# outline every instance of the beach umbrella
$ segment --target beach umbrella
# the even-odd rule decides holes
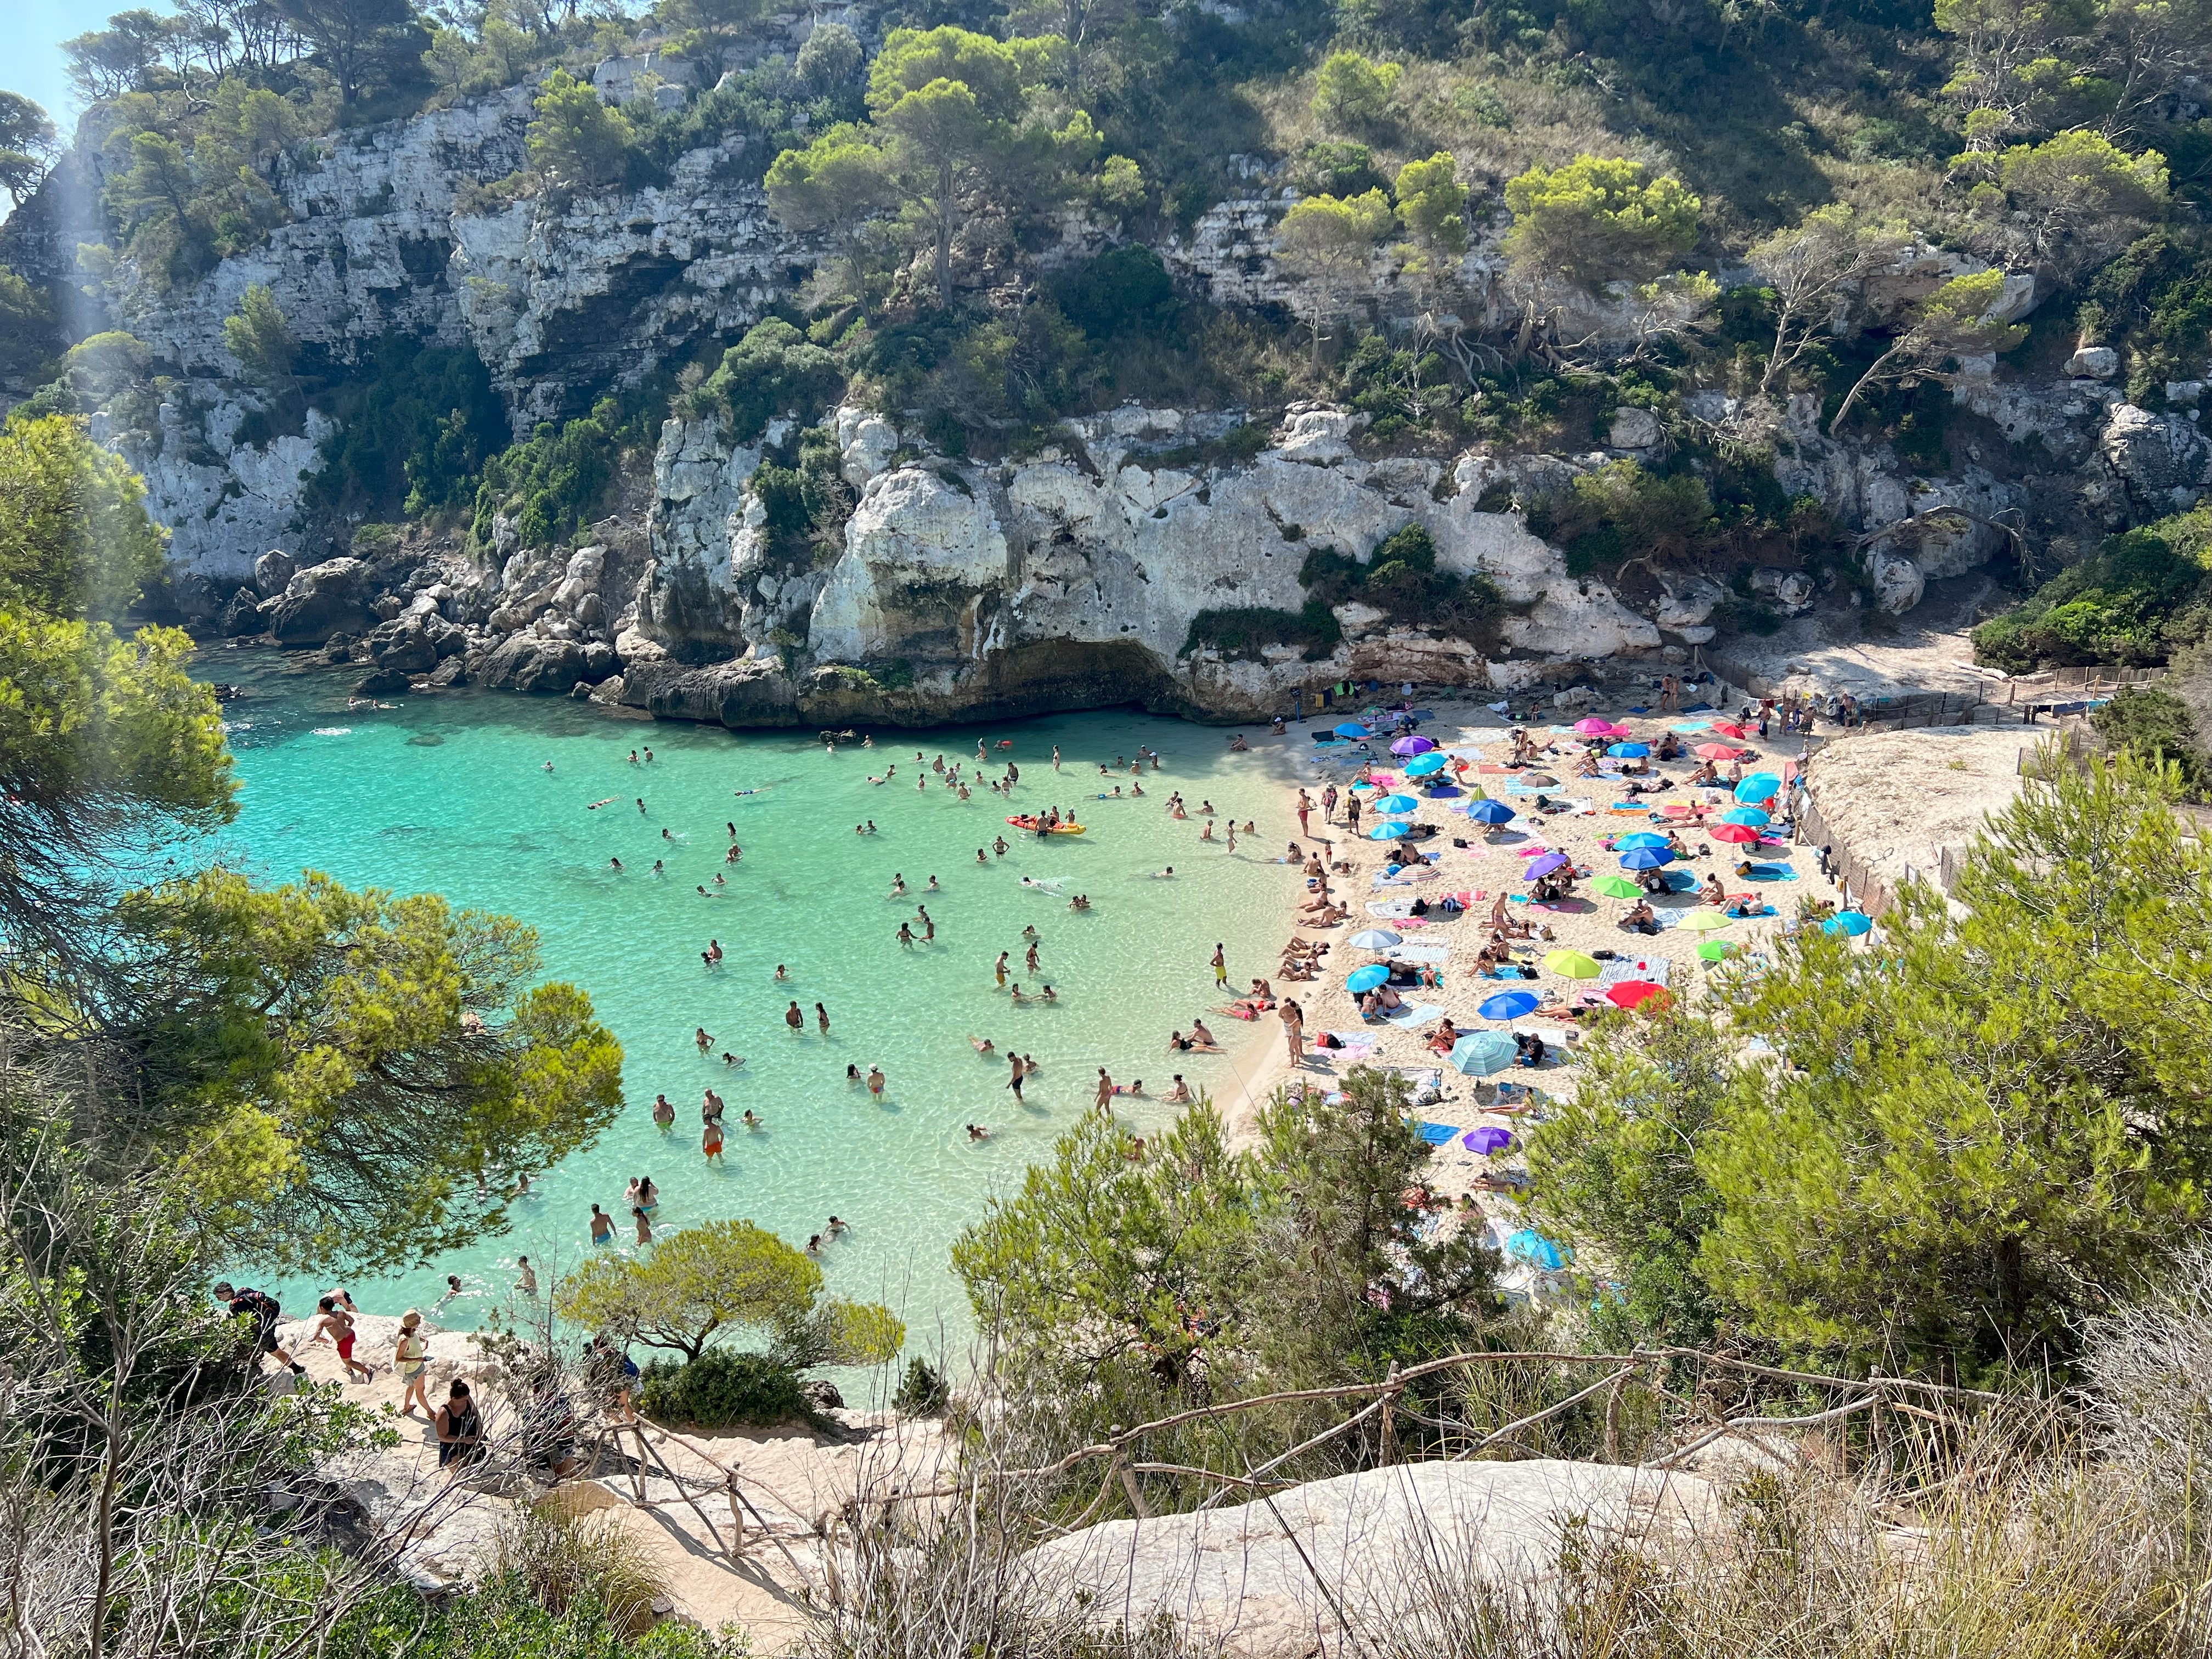
[[[1538,1006],[1540,1000],[1534,994],[1525,991],[1510,991],[1495,994],[1481,1003],[1477,1010],[1482,1018],[1498,1020],[1516,1019],[1530,1012]]]
[[[1632,899],[1640,896],[1643,890],[1635,883],[1622,877],[1608,875],[1599,878],[1594,883],[1594,890],[1602,896],[1622,899]]]
[[[1542,966],[1548,971],[1564,977],[1577,979],[1596,978],[1601,970],[1601,965],[1591,957],[1577,951],[1559,949],[1548,953],[1542,958]]]
[[[1611,736],[1613,729],[1610,722],[1601,718],[1588,717],[1576,722],[1571,729],[1577,733],[1588,736]]]
[[[1348,942],[1354,948],[1370,951],[1384,950],[1402,943],[1401,935],[1389,929],[1366,929],[1352,936]]]
[[[1675,855],[1662,846],[1658,848],[1638,848],[1621,855],[1619,861],[1622,869],[1644,870],[1658,868],[1671,861]]]
[[[1410,761],[1403,770],[1408,777],[1430,775],[1443,770],[1448,763],[1446,756],[1432,751],[1419,755]]]
[[[1606,1000],[1622,1009],[1632,1009],[1650,998],[1666,995],[1666,988],[1650,981],[1632,980],[1619,982],[1605,992]]]
[[[1485,799],[1472,805],[1468,811],[1468,816],[1474,821],[1493,825],[1506,823],[1516,816],[1516,810],[1496,799]]]
[[[1721,961],[1735,953],[1741,947],[1733,942],[1711,939],[1699,943],[1696,947],[1697,956],[1709,963]]]
[[[1380,964],[1370,964],[1353,970],[1347,977],[1346,982],[1347,989],[1355,994],[1361,994],[1386,983],[1389,977],[1389,969]]]
[[[1414,797],[1403,794],[1393,793],[1382,797],[1372,803],[1371,811],[1388,816],[1395,816],[1412,813],[1418,810],[1419,803]]]
[[[1666,836],[1650,832],[1638,832],[1617,839],[1614,844],[1616,851],[1629,851],[1642,848],[1666,848],[1669,844]]]
[[[1713,840],[1738,844],[1756,842],[1760,837],[1758,829],[1735,823],[1723,823],[1712,827],[1708,832]]]
[[[1519,1051],[1510,1034],[1486,1030],[1461,1037],[1449,1054],[1449,1061],[1462,1074],[1488,1075],[1512,1063]]]
[[[1767,773],[1756,773],[1747,776],[1736,785],[1734,793],[1737,800],[1748,804],[1759,802],[1774,796],[1781,788],[1781,781],[1778,775]]]
[[[1713,723],[1702,720],[1693,720],[1674,724],[1670,729],[1679,735],[1692,735],[1709,730]]]
[[[1735,759],[1738,751],[1729,745],[1718,743],[1709,743],[1695,746],[1692,752],[1698,758],[1717,762]]]
[[[1390,745],[1391,752],[1397,755],[1407,757],[1418,755],[1431,750],[1437,746],[1432,739],[1415,734],[1410,734],[1399,738]]]
[[[1462,1137],[1462,1145],[1469,1151],[1483,1156],[1491,1156],[1510,1148],[1514,1142],[1511,1132],[1503,1127],[1486,1126],[1469,1132]]]
[[[1375,826],[1366,832],[1366,838],[1376,842],[1396,839],[1408,826],[1403,824],[1385,823]]]
[[[1828,933],[1851,937],[1862,936],[1869,932],[1873,925],[1872,919],[1863,913],[1845,910],[1823,922],[1823,929]]]
[[[1757,828],[1767,825],[1771,821],[1770,815],[1758,808],[1747,806],[1738,806],[1729,810],[1721,815],[1721,820],[1725,823]]]
[[[1747,729],[1733,722],[1724,721],[1709,722],[1709,728],[1732,738],[1743,739],[1750,735]]]
[[[1524,880],[1533,881],[1568,866],[1570,861],[1566,855],[1555,851],[1548,851],[1531,859],[1524,868]]]
[[[1338,724],[1334,729],[1336,735],[1348,738],[1364,738],[1370,734],[1364,726],[1356,723]]]
[[[1684,917],[1678,926],[1687,930],[1696,932],[1711,932],[1725,928],[1732,925],[1732,919],[1715,908],[1700,908]]]
[[[1547,1272],[1559,1272],[1567,1265],[1568,1257],[1562,1247],[1531,1229],[1524,1228],[1511,1234],[1505,1241],[1504,1250],[1508,1257]]]
[[[1618,758],[1634,759],[1648,757],[1651,752],[1650,746],[1640,742],[1620,742],[1610,745],[1606,752],[1610,756]]]

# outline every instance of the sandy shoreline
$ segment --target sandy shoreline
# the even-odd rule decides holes
[[[1457,1131],[1430,1160],[1429,1182],[1453,1200],[1471,1191],[1484,1214],[1519,1225],[1511,1196],[1477,1188],[1477,1178],[1519,1170],[1518,1115],[1497,1112],[1498,1082],[1526,1083],[1556,1097],[1573,1089],[1572,1060],[1554,1059],[1537,1072],[1513,1066],[1486,1079],[1462,1076],[1426,1047],[1438,1020],[1413,1029],[1363,1024],[1344,978],[1352,969],[1381,958],[1346,943],[1364,927],[1390,927],[1409,945],[1444,948],[1442,987],[1405,993],[1407,1000],[1441,1009],[1461,1031],[1535,1030],[1569,1051],[1580,1035],[1572,1020],[1538,1013],[1513,1023],[1481,1018],[1477,1005],[1510,988],[1565,996],[1599,988],[1599,981],[1567,981],[1542,969],[1533,981],[1480,979],[1473,961],[1489,938],[1491,904],[1499,890],[1523,895],[1523,850],[1539,845],[1562,852],[1595,878],[1624,873],[1605,839],[1664,827],[1644,813],[1615,812],[1616,780],[1573,778],[1569,771],[1581,741],[1560,728],[1591,713],[1630,726],[1636,738],[1655,743],[1668,726],[1733,718],[1735,708],[1660,716],[1654,692],[1643,715],[1620,698],[1526,722],[1560,781],[1547,795],[1583,802],[1587,810],[1543,817],[1528,797],[1505,793],[1512,776],[1468,775],[1519,814],[1494,838],[1462,816],[1469,799],[1425,801],[1410,821],[1440,827],[1423,850],[1440,853],[1433,878],[1408,890],[1374,888],[1389,845],[1347,829],[1340,800],[1335,821],[1325,825],[1317,803],[1323,785],[1356,776],[1352,750],[1314,744],[1317,720],[1290,726],[1284,735],[1245,732],[1269,796],[1256,838],[1272,860],[1288,839],[1352,866],[1332,886],[1352,915],[1334,928],[1301,927],[1304,876],[1285,866],[1282,934],[1328,944],[1319,977],[1286,981],[1274,958],[1255,969],[1304,1010],[1306,1049],[1294,1067],[1275,1015],[1264,1015],[1224,1058],[1170,1056],[1194,1090],[1207,1091],[1228,1123],[1232,1146],[1250,1146],[1259,1110],[1280,1086],[1296,1080],[1325,1090],[1354,1064],[1437,1070],[1437,1086],[1419,1109],[1423,1121]],[[1688,846],[1709,850],[1677,865],[1701,882],[1717,870],[1729,893],[1757,892],[1777,914],[1705,933],[1680,927],[1678,919],[1709,907],[1691,892],[1655,899],[1655,908],[1677,922],[1655,936],[1626,932],[1618,923],[1632,902],[1598,896],[1583,880],[1575,900],[1557,909],[1511,902],[1508,912],[1551,927],[1553,939],[1516,944],[1534,958],[1556,949],[1665,961],[1668,986],[1677,995],[1700,995],[1708,968],[1694,947],[1715,938],[1754,951],[1792,915],[1801,897],[1835,898],[1811,848],[1741,848],[1710,836],[1720,812],[1736,804],[1726,790],[1690,790],[1682,783],[1695,760],[1654,764],[1676,787],[1651,799],[1653,805],[1699,802],[1710,808],[1705,834],[1683,830]],[[1511,723],[1468,691],[1428,691],[1415,701],[1435,714],[1420,729],[1443,748],[1500,763],[1509,757]],[[1461,890],[1480,895],[1462,917],[1420,927],[1369,915],[1369,903]],[[1783,772],[1802,743],[1777,724],[1771,738],[1722,739],[1759,756],[1745,769]],[[1460,1136],[1485,1125],[1516,1131],[1514,1147],[1488,1158],[1465,1149]],[[1316,1052],[1311,1040],[1331,1030],[1369,1040],[1362,1054]],[[1315,799],[1311,838],[1300,836],[1293,811],[1301,786]],[[1790,872],[1788,878],[1751,881],[1734,873],[1746,859]],[[1231,961],[1231,991],[1243,991],[1255,969]],[[1681,733],[1685,744],[1715,740],[1705,733]],[[1383,742],[1370,744],[1383,770]]]

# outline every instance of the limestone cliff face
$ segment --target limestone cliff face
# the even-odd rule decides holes
[[[1063,423],[1060,442],[1018,463],[983,467],[922,457],[896,465],[900,434],[884,416],[850,408],[832,414],[847,477],[861,491],[834,561],[800,571],[771,568],[743,488],[762,452],[716,443],[714,422],[669,422],[656,471],[652,564],[639,594],[623,700],[659,712],[743,725],[860,719],[947,720],[1127,702],[1219,718],[1248,719],[1288,708],[1294,690],[1355,675],[1510,688],[1564,659],[1662,651],[1659,625],[1625,607],[1602,581],[1568,576],[1561,553],[1529,533],[1518,514],[1477,509],[1491,474],[1480,455],[1464,459],[1448,482],[1434,460],[1360,460],[1347,441],[1357,417],[1328,409],[1297,411],[1249,465],[1200,465],[1180,458],[1242,422],[1241,410],[1198,415],[1132,407]],[[1500,652],[1487,658],[1466,641],[1395,625],[1358,603],[1339,607],[1345,640],[1331,654],[1310,660],[1290,645],[1238,656],[1189,645],[1193,623],[1206,611],[1302,608],[1301,563],[1318,546],[1366,560],[1381,540],[1414,522],[1430,529],[1443,570],[1489,576],[1511,606]],[[726,660],[702,664],[720,620]]]

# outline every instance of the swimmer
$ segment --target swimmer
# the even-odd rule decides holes
[[[636,765],[640,763],[638,752],[635,749],[629,752],[627,763]]]
[[[987,861],[984,849],[979,848],[976,851],[975,857],[976,862],[980,865],[984,865]]]
[[[718,872],[712,879],[712,884],[717,888],[723,888],[726,886],[726,878]]]
[[[995,1051],[994,1044],[991,1040],[976,1038],[971,1035],[968,1038],[973,1049],[980,1054],[987,1056],[994,1054]]]
[[[651,763],[653,759],[653,752],[648,746],[643,750],[644,759],[647,763]]]
[[[830,1237],[834,1239],[842,1237],[848,1229],[848,1224],[833,1213],[827,1218],[826,1230]]]
[[[700,896],[712,897],[716,896],[709,893],[703,884],[695,885],[695,891]]]
[[[750,1109],[747,1109],[741,1115],[741,1122],[750,1131],[757,1131],[764,1126],[764,1121],[755,1114]]]
[[[1058,1000],[1054,988],[1048,982],[1042,988],[1041,999],[1045,1001],[1051,1002]]]
[[[1007,951],[1001,951],[994,966],[994,975],[999,988],[1006,988],[1009,975],[1008,963],[1011,953]]]
[[[634,1218],[635,1231],[635,1243],[641,1246],[653,1243],[653,1234],[648,1216],[643,1207],[633,1206],[630,1212]]]
[[[863,1081],[856,1063],[848,1064],[846,1078],[848,1085],[857,1085]]]
[[[672,1127],[675,1118],[675,1109],[664,1093],[657,1094],[652,1114],[653,1121],[664,1130]]]
[[[886,1081],[884,1075],[878,1066],[872,1065],[866,1074],[866,1082],[871,1093],[879,1098],[884,1095]]]
[[[971,1142],[980,1142],[988,1139],[990,1132],[987,1127],[969,1122],[965,1127],[967,1133]]]
[[[635,798],[635,803],[641,816],[647,815],[647,809],[641,798]]]
[[[826,1039],[830,1034],[830,1023],[823,1004],[817,1000],[814,1007],[819,1034]]]
[[[933,874],[928,878],[925,891],[934,892],[940,890],[939,878]]]
[[[722,961],[724,953],[717,939],[710,938],[709,945],[706,951],[702,952],[702,961],[709,966],[717,965]]]
[[[896,936],[897,941],[902,946],[911,947],[916,943],[910,924],[906,922],[901,922]]]
[[[744,1057],[735,1055],[728,1051],[724,1051],[720,1057],[726,1066],[733,1069],[744,1064]]]
[[[721,1160],[724,1145],[723,1133],[719,1120],[710,1120],[705,1124],[702,1133],[702,1154],[709,1163],[718,1163]]]
[[[793,999],[789,1003],[783,1017],[787,1027],[793,1035],[803,1033],[804,1016],[797,1001]]]
[[[703,1055],[707,1054],[712,1046],[713,1039],[702,1027],[695,1028],[695,1043],[699,1052]]]
[[[660,834],[664,840],[673,842],[675,839],[670,829],[664,827]]]
[[[1002,836],[994,838],[992,848],[995,855],[1003,857],[1010,848]]]
[[[609,860],[609,867],[617,872],[621,872],[625,869],[618,857],[611,857]]]
[[[805,1248],[807,1254],[812,1255],[817,1255],[821,1253],[822,1246],[821,1236],[817,1234],[810,1237]]]
[[[542,769],[548,773],[554,772],[554,763],[550,760],[543,763]]]
[[[889,896],[903,896],[908,890],[902,873],[895,872]]]
[[[1153,872],[1153,878],[1157,879],[1175,878],[1176,872],[1172,866],[1169,866],[1160,871]]]
[[[619,798],[609,797],[588,805],[587,810],[598,810],[605,805],[611,804]]]
[[[778,963],[772,977],[775,981],[780,982],[787,981],[787,967],[781,963]]]

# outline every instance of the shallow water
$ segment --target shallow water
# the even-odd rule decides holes
[[[663,1194],[656,1227],[743,1215],[801,1244],[835,1212],[851,1226],[823,1261],[838,1293],[892,1303],[921,1347],[961,1337],[969,1322],[946,1251],[957,1231],[1091,1105],[1098,1065],[1158,1093],[1174,1070],[1234,1101],[1275,1030],[1215,1016],[1211,949],[1222,941],[1236,985],[1271,969],[1293,876],[1272,861],[1296,827],[1256,757],[1228,757],[1224,732],[1126,712],[882,736],[875,749],[623,718],[586,704],[495,693],[412,696],[392,712],[345,709],[346,676],[290,674],[271,653],[216,650],[202,657],[201,672],[249,690],[227,708],[242,788],[240,818],[216,840],[224,854],[268,881],[319,868],[351,884],[441,892],[459,905],[507,911],[539,929],[547,974],[580,983],[626,1049],[624,1113],[596,1146],[535,1180],[509,1234],[410,1272],[348,1287],[372,1312],[431,1305],[455,1272],[469,1292],[438,1318],[466,1326],[508,1291],[516,1253],[527,1252],[544,1280],[585,1250],[593,1200],[633,1231],[621,1200],[629,1177],[649,1172]],[[914,787],[915,750],[972,764],[979,736],[1022,769],[1016,799]],[[1016,1008],[994,985],[993,961],[1006,950],[1021,980],[1024,925],[1041,932],[1041,972],[1060,1003]],[[1097,800],[1099,762],[1134,757],[1141,744],[1162,754],[1144,800]],[[1039,842],[1006,829],[1006,811],[1074,805],[1090,832]],[[1199,801],[1261,824],[1249,852],[1199,843]],[[1043,1067],[1018,1105],[1003,1061],[972,1051],[969,1033],[1033,1053]],[[1232,1054],[1167,1057],[1165,1035],[1203,1012]],[[697,1104],[710,1084],[727,1103],[725,1167],[704,1164]],[[906,949],[895,938],[921,901],[937,923],[935,943]],[[882,1066],[889,1085],[880,1103],[845,1079],[847,1064]],[[677,1125],[664,1135],[649,1116],[656,1091],[677,1105]],[[791,1036],[781,1016],[793,997],[808,1013],[805,1036]],[[289,1311],[306,1309],[316,1285],[279,1285]],[[1164,798],[1179,787],[1194,816],[1170,821]],[[1126,1115],[1140,1129],[1168,1114],[1139,1103]],[[726,823],[734,823],[744,857],[726,866]],[[1023,873],[1062,884],[1058,896],[1022,887]],[[726,952],[718,969],[700,962],[711,935]],[[833,1035],[816,1035],[815,1001],[828,1006]],[[1013,850],[975,859],[1003,830]],[[1080,890],[1096,908],[1071,915],[1065,897]],[[905,875],[908,897],[887,897],[894,872]],[[749,1133],[738,1120],[750,1108],[767,1127]],[[710,1057],[694,1046],[701,1025],[715,1038]]]

